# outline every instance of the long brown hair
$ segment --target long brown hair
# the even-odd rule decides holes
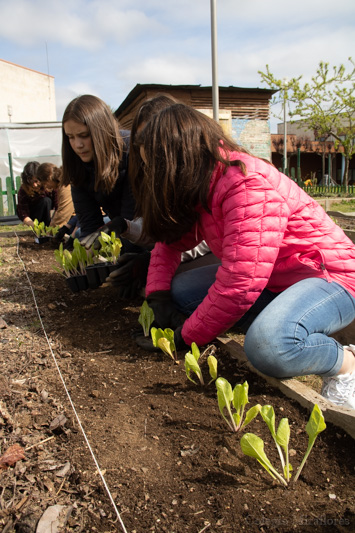
[[[238,165],[245,174],[245,165],[240,161],[229,161],[229,151],[249,153],[225,134],[219,124],[200,112],[189,106],[178,103],[165,108],[153,116],[137,137],[137,143],[143,147],[146,161],[143,179],[132,181],[132,188],[137,202],[137,214],[143,217],[143,231],[155,240],[170,243],[178,239],[191,228],[198,219],[198,211],[195,209],[199,206],[209,211],[208,200],[211,176],[217,162],[221,163],[223,172],[230,165]]]
[[[171,96],[163,93],[158,93],[157,95],[144,101],[138,109],[134,117],[131,128],[130,139],[129,164],[128,163],[129,177],[132,183],[143,179],[143,166],[140,152],[140,148],[136,141],[138,130],[143,129],[143,127],[152,117],[156,113],[162,109],[174,104],[178,101]]]
[[[30,161],[25,165],[21,174],[21,179],[22,187],[25,192],[28,196],[33,197],[40,192],[33,188],[31,183],[33,178],[36,177],[37,179],[37,171],[40,165],[40,163],[36,161]]]
[[[94,155],[95,179],[95,190],[101,189],[107,194],[112,191],[119,176],[119,166],[123,152],[123,142],[119,124],[108,105],[99,98],[92,95],[83,95],[76,98],[69,103],[64,113],[62,123],[62,150],[63,172],[63,185],[71,183],[77,186],[83,184],[85,177],[85,167],[83,163],[73,150],[63,128],[66,121],[71,120],[85,125],[88,129],[92,140]]]
[[[58,167],[52,163],[46,162],[39,165],[37,172],[37,177],[44,188],[48,182],[51,181],[55,182],[57,187],[61,186],[62,176],[62,167]]]

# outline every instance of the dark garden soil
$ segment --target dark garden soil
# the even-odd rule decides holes
[[[298,482],[285,488],[276,483],[255,460],[243,456],[239,443],[240,436],[231,433],[219,413],[214,383],[203,388],[186,380],[183,362],[176,365],[164,354],[148,353],[137,347],[130,334],[136,329],[141,298],[129,303],[118,300],[110,286],[71,294],[63,278],[53,270],[54,254],[49,245],[36,245],[32,236],[4,237],[0,236],[1,337],[0,342],[0,456],[16,443],[23,448],[25,457],[0,470],[0,531],[4,533],[59,532],[112,532],[223,533],[279,531],[317,532],[322,531],[355,532],[355,446],[352,438],[330,424],[319,436]],[[291,427],[291,461],[295,470],[300,463],[309,439],[304,429],[310,413],[232,359],[225,347],[216,343],[216,356],[219,362],[219,374],[234,384],[248,381],[250,405],[273,404],[277,422],[287,416]],[[246,429],[264,438],[266,454],[278,468],[278,458],[264,422],[258,417]],[[67,518],[64,526],[51,525],[44,512],[61,509]]]

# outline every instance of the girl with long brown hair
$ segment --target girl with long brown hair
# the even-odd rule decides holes
[[[40,222],[44,222],[46,226],[50,226],[52,211],[56,211],[58,204],[57,195],[55,191],[48,191],[43,188],[40,181],[37,176],[37,173],[40,163],[36,161],[30,161],[25,166],[21,174],[21,186],[18,192],[17,205],[17,215],[22,222],[32,228],[36,219]]]
[[[129,138],[129,132],[120,129],[120,125],[107,104],[97,97],[92,95],[82,95],[70,102],[63,115],[62,126],[63,141],[62,146],[63,176],[63,185],[71,185],[72,197],[76,214],[78,218],[81,234],[80,239],[84,245],[90,235],[99,233],[104,224],[104,216],[109,217],[105,221],[110,220],[110,229],[120,235],[122,218],[133,219],[135,212],[135,203],[132,195],[127,173],[127,169]],[[132,245],[129,241],[122,239],[123,251],[142,251],[139,247]]]
[[[341,346],[331,335],[355,320],[355,246],[315,200],[310,197],[293,181],[269,163],[250,154],[226,135],[215,121],[187,105],[175,104],[154,115],[137,139],[144,162],[144,178],[132,184],[139,214],[143,219],[143,230],[157,241],[151,256],[146,289],[148,300],[156,293],[169,292],[177,309],[187,317],[182,327],[175,328],[175,340],[178,348],[190,346],[193,341],[204,346],[235,324],[246,332],[244,348],[248,358],[260,372],[279,378],[318,373],[323,379],[322,395],[335,404],[355,409],[355,346]],[[175,275],[181,252],[199,243],[204,238],[212,251],[221,261],[221,265],[208,266]]]

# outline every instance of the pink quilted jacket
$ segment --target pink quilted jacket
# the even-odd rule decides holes
[[[157,242],[152,253],[146,289],[146,295],[157,290],[169,290],[172,278],[180,261],[181,251],[190,249],[204,239],[212,251],[223,262],[218,269],[216,279],[204,300],[185,322],[182,331],[182,336],[187,344],[195,342],[199,345],[204,345],[229,328],[252,306],[264,288],[279,293],[303,278],[316,277],[338,282],[355,297],[355,246],[319,205],[289,178],[264,161],[242,153],[232,153],[230,158],[243,160],[247,168],[247,176],[243,175],[238,167],[229,167],[224,174],[221,165],[217,165],[212,177],[209,199],[211,214],[199,207],[200,218],[193,230],[171,246]]]

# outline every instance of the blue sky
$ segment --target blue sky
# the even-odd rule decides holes
[[[57,108],[57,120],[61,120],[66,105],[77,95],[87,93],[96,94],[115,110],[137,83],[190,84],[212,85],[210,0],[56,0],[0,0],[0,58],[54,76]],[[303,75],[305,82],[314,74],[320,61],[329,62],[330,66],[344,64],[349,67],[348,56],[355,58],[355,0],[300,0],[296,2],[281,0],[249,0],[242,2],[235,0],[217,0],[217,19],[218,83],[223,86],[266,88],[257,72],[268,64],[272,72],[279,78]]]

